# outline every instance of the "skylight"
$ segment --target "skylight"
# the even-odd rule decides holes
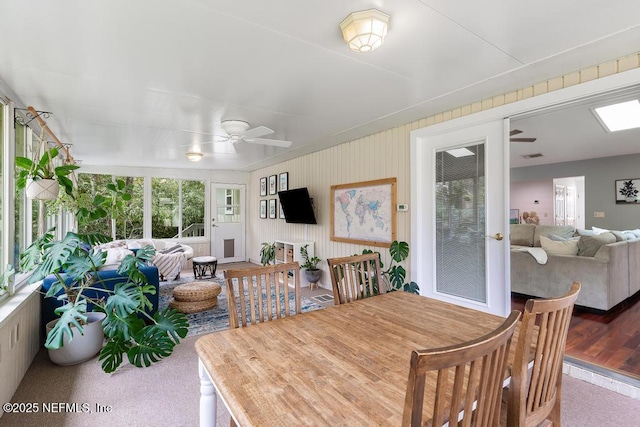
[[[640,102],[636,100],[629,101],[593,109],[600,121],[608,132],[612,132],[640,127]]]
[[[446,152],[453,156],[457,158],[461,157],[470,156],[474,155],[474,153],[468,149],[463,147],[462,148],[458,148],[447,150]]]

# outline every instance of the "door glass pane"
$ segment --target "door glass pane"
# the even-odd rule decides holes
[[[455,149],[439,151],[436,155],[436,288],[438,292],[486,303],[487,299],[487,292],[485,268],[485,188],[484,143]]]
[[[241,221],[240,213],[241,209],[240,200],[240,190],[232,188],[218,188],[216,191],[216,221],[219,223],[237,223]]]

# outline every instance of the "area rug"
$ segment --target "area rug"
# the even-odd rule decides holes
[[[210,280],[213,283],[217,283],[221,286],[222,291],[217,300],[217,305],[212,309],[197,313],[187,314],[189,325],[188,336],[194,336],[229,329],[228,309],[228,305],[224,280],[217,274],[215,278]],[[159,303],[159,309],[161,310],[167,307],[172,297],[172,291],[178,285],[194,281],[192,276],[187,278],[164,282],[160,282]],[[305,297],[301,297],[302,312],[313,311],[324,307]],[[293,303],[293,293],[290,293],[290,303]]]

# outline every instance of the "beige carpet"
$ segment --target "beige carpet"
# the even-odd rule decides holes
[[[42,408],[42,402],[50,403],[54,402],[87,404],[93,413],[66,413],[4,414],[0,420],[0,426],[198,426],[199,382],[197,371],[197,357],[193,346],[198,337],[191,337],[181,343],[170,358],[150,368],[140,369],[128,365],[113,375],[103,374],[96,359],[74,367],[57,367],[50,362],[45,351],[40,351],[30,368],[11,402],[38,402]],[[573,378],[565,376],[563,395],[563,426],[576,427],[630,426],[637,422],[640,411],[640,400],[635,400]],[[229,426],[229,414],[219,405],[219,426]],[[95,413],[95,404],[112,407],[109,413]]]

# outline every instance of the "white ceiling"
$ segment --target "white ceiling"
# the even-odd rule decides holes
[[[622,56],[640,50],[640,3],[636,0],[601,1],[495,0],[476,2],[465,0],[309,0],[303,1],[265,0],[68,0],[46,1],[2,0],[0,8],[0,77],[25,105],[53,113],[47,123],[63,142],[72,144],[72,154],[84,164],[240,170],[253,170],[453,108]],[[245,143],[238,154],[228,153],[228,145],[203,144],[204,160],[194,164],[184,158],[190,144],[210,142],[224,119],[240,119],[276,130],[269,137],[294,141],[288,150]],[[359,54],[348,50],[337,25],[350,12],[374,7],[392,15],[386,44],[374,52]],[[546,129],[528,129],[521,128],[543,140]]]

